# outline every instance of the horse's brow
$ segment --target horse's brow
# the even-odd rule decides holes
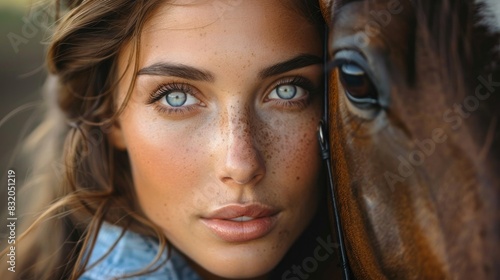
[[[348,4],[352,2],[364,1],[366,0],[334,0],[333,3],[333,11],[334,13],[338,12],[339,9]]]

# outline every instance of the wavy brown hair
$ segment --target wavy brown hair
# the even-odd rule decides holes
[[[106,221],[143,234],[156,237],[160,242],[162,252],[166,247],[166,240],[157,227],[142,215],[138,209],[133,190],[128,158],[126,152],[115,150],[107,135],[125,103],[119,108],[114,99],[116,86],[121,78],[116,71],[118,55],[124,44],[130,42],[134,48],[139,45],[142,27],[160,1],[142,0],[133,1],[123,0],[108,1],[69,1],[56,4],[56,11],[62,10],[66,14],[57,20],[57,26],[51,38],[47,56],[47,66],[52,76],[46,89],[47,116],[27,142],[27,146],[35,157],[35,175],[26,187],[35,193],[29,203],[36,201],[25,213],[35,213],[45,205],[49,205],[35,221],[27,215],[23,219],[23,224],[31,224],[18,239],[16,273],[6,274],[12,278],[33,279],[75,279],[82,275],[87,264],[89,256],[82,248],[92,248],[102,223]],[[136,67],[138,47],[130,59],[129,67]]]
[[[115,0],[111,1],[93,0],[73,0],[54,4],[57,11],[65,14],[56,21],[56,27],[50,40],[47,57],[47,64],[50,74],[45,94],[47,115],[44,120],[26,142],[27,151],[33,158],[35,175],[24,188],[29,190],[29,209],[24,210],[22,234],[18,239],[16,273],[7,273],[2,279],[77,279],[85,272],[90,256],[85,248],[93,248],[99,230],[104,221],[120,226],[124,231],[129,230],[155,238],[159,241],[160,247],[156,261],[133,276],[143,275],[153,271],[160,266],[157,262],[168,246],[166,238],[160,229],[142,214],[135,197],[127,152],[113,148],[109,135],[112,126],[117,125],[116,119],[125,106],[134,86],[133,80],[123,104],[116,104],[116,88],[123,75],[117,72],[117,59],[125,44],[130,44],[133,48],[128,65],[137,73],[141,29],[159,5],[169,1],[147,0]],[[294,7],[304,13],[305,17],[322,28],[324,24],[316,1],[299,0]],[[0,268],[6,269],[4,260]]]

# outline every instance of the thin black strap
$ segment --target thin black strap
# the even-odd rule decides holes
[[[351,275],[346,252],[340,218],[335,191],[335,186],[331,167],[330,154],[328,135],[329,128],[328,125],[328,91],[329,81],[328,56],[328,29],[325,27],[324,60],[324,101],[323,116],[318,129],[318,137],[321,150],[321,156],[325,163],[327,171],[331,202],[333,208],[340,253],[341,261],[341,266],[344,280],[348,280],[351,279]]]

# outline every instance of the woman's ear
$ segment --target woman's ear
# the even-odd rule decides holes
[[[115,121],[111,126],[108,134],[109,140],[114,147],[119,150],[126,150],[127,145],[126,144],[125,138],[119,122]]]

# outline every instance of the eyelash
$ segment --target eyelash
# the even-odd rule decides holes
[[[175,91],[181,91],[196,97],[196,94],[192,86],[186,83],[178,82],[171,82],[173,83],[161,84],[151,93],[147,104],[154,105],[156,110],[161,114],[174,115],[181,115],[196,109],[196,105],[177,107],[166,107],[157,103],[168,94]],[[294,85],[303,88],[306,92],[306,97],[295,100],[288,100],[268,99],[270,92],[266,95],[264,102],[272,102],[287,109],[300,109],[306,107],[309,103],[313,94],[318,90],[310,80],[301,76],[294,76],[292,77],[284,78],[275,83],[271,90],[276,90],[279,86],[288,85]]]
[[[196,97],[193,88],[189,84],[185,83],[173,82],[174,83],[162,84],[155,89],[152,93],[147,103],[151,105],[154,105],[158,112],[162,114],[175,115],[179,114],[179,115],[187,113],[195,109],[194,105],[189,106],[175,107],[169,107],[163,106],[157,103],[168,94],[175,91],[180,91],[193,96]]]
[[[318,90],[310,80],[301,76],[295,76],[291,77],[285,78],[277,82],[272,88],[273,91],[280,86],[287,85],[292,85],[297,86],[303,88],[306,92],[305,98],[301,98],[297,100],[287,100],[283,99],[281,100],[273,99],[269,99],[268,96],[269,94],[266,95],[265,101],[268,102],[272,100],[280,106],[290,109],[301,109],[307,106],[309,103],[313,94]]]

